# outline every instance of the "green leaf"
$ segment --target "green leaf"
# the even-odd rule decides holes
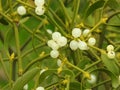
[[[98,69],[96,69],[92,72],[97,71],[101,71],[105,72],[108,76],[110,76],[112,82],[112,86],[113,88],[117,88],[119,85],[119,81],[118,77],[120,77],[116,75],[110,71],[106,69],[100,68]]]
[[[47,70],[42,73],[39,78],[39,83],[42,83],[45,79],[46,77],[58,71],[54,69],[50,69],[52,70]]]
[[[82,90],[82,88],[80,87],[82,87],[80,83],[75,81],[76,82],[70,82],[70,90]]]
[[[120,9],[120,3],[115,0],[108,0],[107,5],[111,8],[115,10],[118,9]]]
[[[106,54],[102,54],[101,57],[104,64],[107,68],[107,69],[113,73],[113,74],[118,75],[119,75],[120,72],[118,71],[120,71],[118,66],[117,65],[115,61],[115,59],[109,59]]]
[[[14,84],[12,90],[22,90],[25,84],[27,84],[30,80],[34,78],[35,76],[40,70],[39,68],[35,68],[27,72],[17,79],[17,80]]]
[[[97,1],[88,8],[85,14],[84,20],[85,19],[97,9],[102,7],[104,5],[105,1],[104,0],[101,0]]]

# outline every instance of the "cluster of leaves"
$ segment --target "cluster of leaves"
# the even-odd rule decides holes
[[[45,14],[41,16],[36,15],[34,9],[35,5],[34,4],[34,0],[0,0],[0,90],[22,90],[22,89],[26,83],[29,87],[28,90],[32,90],[39,86],[43,86],[47,90],[83,90],[87,89],[104,90],[113,90],[111,89],[120,90],[120,83],[119,79],[120,71],[120,41],[119,29],[120,25],[120,0],[45,0]],[[77,50],[73,52],[68,46],[71,39],[71,30],[76,27],[83,29],[88,28],[93,31],[91,32],[97,40],[97,45],[90,47],[90,49],[86,51]],[[58,31],[64,36],[68,38],[68,44],[64,47],[60,49],[60,56],[67,58],[69,64],[63,65],[62,71],[59,73],[57,73],[58,68],[57,63],[57,59],[54,59],[49,56],[50,49],[47,45],[47,41],[51,39],[51,34],[47,33],[47,29],[49,29],[53,32]],[[88,83],[83,73],[80,72],[81,68],[85,72],[95,74],[97,78],[97,82],[93,84]],[[112,44],[115,48],[116,57],[113,59],[109,59],[106,54],[106,45]],[[27,14],[22,16],[18,15],[16,12],[16,10],[19,5],[24,5],[27,9]],[[40,70],[47,68],[49,69],[40,74]],[[104,22],[101,23],[101,20],[104,20]],[[10,57],[13,55],[13,58]]]

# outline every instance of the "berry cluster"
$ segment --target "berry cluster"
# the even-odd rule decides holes
[[[35,9],[35,13],[38,15],[43,15],[45,11],[44,4],[45,4],[45,0],[34,0],[35,5],[36,5]],[[20,15],[25,15],[26,13],[26,8],[23,6],[19,6],[17,9],[17,13]]]
[[[114,46],[112,45],[108,45],[107,48],[107,54],[108,58],[112,59],[115,58]]]
[[[57,58],[59,56],[59,52],[58,49],[66,45],[67,43],[67,38],[61,35],[62,34],[58,32],[54,32],[53,34],[52,32],[52,39],[47,42],[47,43],[50,48],[52,48],[52,52],[51,50],[50,55],[52,58]]]
[[[43,15],[45,11],[44,4],[45,4],[45,0],[34,0],[35,6],[36,4],[35,13],[38,15]]]
[[[72,35],[74,39],[70,41],[70,45],[69,45],[72,50],[77,50],[79,48],[80,50],[88,50],[89,48],[88,45],[95,45],[96,42],[96,39],[94,37],[91,37],[91,34],[89,34],[90,33],[90,30],[89,29],[86,29],[82,32],[82,30],[78,28],[74,28],[72,29]],[[89,39],[87,40],[87,43],[84,40],[87,37],[88,38],[89,37]],[[82,38],[82,41],[81,38]],[[88,45],[87,44],[88,44]]]

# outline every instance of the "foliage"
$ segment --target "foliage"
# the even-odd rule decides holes
[[[41,6],[36,5],[34,0],[0,0],[0,90],[26,90],[23,86],[28,85],[28,90],[36,90],[37,87],[43,87],[47,90],[107,90],[120,90],[120,34],[119,30],[120,26],[120,0],[45,0],[45,4]],[[47,41],[51,40],[59,45],[57,48],[58,53],[51,54],[52,49],[55,49],[55,46],[49,46],[53,44],[53,43],[49,45]],[[111,56],[107,55],[109,51],[105,48],[109,45],[112,45],[114,48],[113,53],[109,53]],[[52,36],[54,32],[59,32],[62,38],[63,39],[54,38]],[[18,6],[24,6],[24,12],[18,11]],[[86,30],[84,29],[88,29],[90,31],[86,35],[82,33]],[[91,83],[93,78],[92,79],[92,74],[95,76],[94,83]],[[73,44],[69,45],[73,39],[74,40]],[[73,33],[73,29],[78,29]],[[39,7],[38,10],[37,12],[36,7]],[[92,40],[88,39],[92,36]],[[79,29],[79,36],[77,33]],[[77,46],[74,42],[79,44]]]

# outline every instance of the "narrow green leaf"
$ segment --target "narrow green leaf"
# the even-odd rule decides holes
[[[97,9],[102,7],[104,5],[105,1],[104,0],[101,0],[97,1],[88,8],[85,14],[84,20],[85,19]]]
[[[76,82],[70,82],[70,88],[69,86],[70,90],[82,90],[82,88],[80,87],[82,87],[80,83],[75,81]]]
[[[114,74],[110,71],[106,69],[100,68],[98,69],[96,69],[92,72],[96,71],[100,71],[104,72],[109,76],[110,76],[112,84],[113,89],[114,88],[117,88],[119,85],[119,81],[118,77],[120,77]]]
[[[58,71],[54,69],[50,69],[52,70],[47,70],[42,73],[39,78],[39,83],[42,83],[48,75],[50,75]]]
[[[115,59],[109,59],[107,55],[106,54],[102,54],[101,57],[104,64],[107,68],[107,69],[113,73],[113,74],[118,75],[119,75],[120,72],[118,71],[120,71],[118,66],[117,65],[115,61]]]
[[[37,73],[41,71],[40,70],[39,68],[35,68],[31,70],[22,75],[20,78],[19,77],[15,83],[14,82],[13,89],[11,90],[22,90],[25,84],[29,82],[30,80],[34,78]]]
[[[111,8],[115,10],[118,9],[120,9],[120,3],[119,3],[115,0],[108,0],[107,5]]]

